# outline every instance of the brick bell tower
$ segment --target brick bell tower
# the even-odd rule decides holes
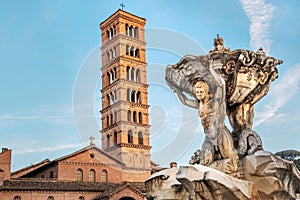
[[[145,19],[119,9],[99,25],[102,32],[102,91],[102,108],[101,112],[102,116],[102,148],[107,152],[121,161],[125,164],[127,169],[146,171],[150,171],[150,150],[148,112],[148,87],[146,77],[146,57],[144,29],[146,21]]]

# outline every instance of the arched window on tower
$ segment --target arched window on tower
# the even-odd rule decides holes
[[[126,55],[130,55],[130,46],[128,45],[126,45]]]
[[[116,56],[116,50],[115,46],[112,50],[112,58],[115,58]]]
[[[113,35],[116,36],[116,27],[117,26],[113,25]]]
[[[136,101],[135,98],[136,93],[134,89],[131,93],[131,102],[135,102]]]
[[[135,77],[135,68],[132,68],[130,71],[130,80],[134,81]]]
[[[135,38],[139,38],[139,31],[138,27],[136,27],[134,28]]]
[[[140,56],[140,52],[138,47],[135,51],[134,57],[139,58]]]
[[[95,170],[93,169],[92,168],[89,172],[89,182],[95,182]]]
[[[109,121],[110,123],[109,116],[110,115],[107,115],[106,120],[107,124],[106,122],[106,125],[109,126]]]
[[[112,39],[113,35],[113,28],[110,28],[110,39]]]
[[[129,109],[127,112],[127,121],[131,122],[131,111]]]
[[[135,110],[133,113],[133,122],[135,122],[136,124],[137,120],[137,114]]]
[[[111,147],[110,146],[110,135],[107,135],[107,148]]]
[[[136,94],[136,102],[140,104],[141,102],[141,92],[139,90]]]
[[[86,199],[82,196],[80,196],[78,200],[84,200]]]
[[[112,50],[109,50],[109,60],[112,60],[113,56],[113,54]]]
[[[117,71],[115,66],[113,71],[114,73],[114,82],[116,80],[117,76]]]
[[[133,134],[131,130],[129,130],[128,133],[128,143],[133,143]]]
[[[143,123],[142,117],[142,113],[140,111],[138,115],[139,121],[139,123]]]
[[[131,94],[130,89],[127,89],[127,101],[130,102],[131,100]]]
[[[140,83],[140,70],[138,68],[136,71],[136,82]]]
[[[111,91],[110,94],[110,101],[112,105],[114,102],[114,95]]]
[[[129,28],[129,36],[133,36],[133,27],[131,25]]]
[[[82,169],[77,169],[76,174],[76,181],[78,182],[82,182],[83,180],[83,173]]]
[[[12,199],[15,200],[21,200],[21,197],[20,196],[16,196]]]
[[[114,102],[116,102],[117,98],[117,92],[118,91],[114,90]]]
[[[110,60],[110,56],[109,52],[106,53],[108,61]]]
[[[107,72],[107,77],[108,83],[110,83],[111,77],[110,78],[110,74],[111,73]]]
[[[54,200],[56,199],[52,196],[50,196],[46,199],[49,200]]]
[[[114,123],[118,122],[117,121],[117,111],[114,111]]]
[[[113,116],[113,114],[110,114],[110,122],[111,120],[110,124],[112,125],[114,121]]]
[[[106,170],[102,170],[101,173],[101,182],[105,182],[104,183],[108,182],[108,174]]]
[[[141,131],[139,131],[138,134],[138,144],[143,145],[143,135]]]
[[[109,30],[105,31],[107,32],[107,37],[109,40],[110,37]]]
[[[127,23],[125,25],[126,35],[129,36],[129,27]]]
[[[117,131],[114,131],[114,145],[117,145],[118,143],[117,135]]]
[[[126,74],[127,80],[130,80],[130,67],[128,65],[126,69]]]
[[[108,106],[111,105],[110,95],[108,94],[106,95],[107,99]]]
[[[135,51],[133,46],[131,46],[130,51],[130,56],[134,57],[135,53]]]

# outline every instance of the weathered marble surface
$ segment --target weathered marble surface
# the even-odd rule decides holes
[[[201,149],[197,151],[191,160],[190,164],[200,164],[208,166],[215,160],[232,159],[232,163],[236,163],[238,157],[244,157],[263,149],[262,142],[258,134],[252,128],[254,113],[254,104],[266,95],[272,82],[278,77],[278,72],[277,65],[281,65],[282,61],[266,55],[261,47],[257,52],[242,49],[232,50],[224,46],[224,42],[222,38],[218,36],[214,41],[214,49],[207,54],[199,56],[189,55],[184,56],[179,62],[173,65],[168,65],[166,71],[166,81],[170,88],[175,92],[182,103],[193,108],[198,109],[198,114],[201,119],[202,126],[206,137]],[[231,132],[224,124],[225,117],[228,117],[232,130]],[[186,94],[189,94],[189,98]]]
[[[225,199],[236,200],[258,200],[259,196],[253,183],[246,181],[236,179],[217,170],[201,165],[195,165],[191,166],[183,166],[178,169],[177,168],[173,168],[162,171],[151,176],[146,182],[146,186],[148,190],[148,199],[163,200],[169,199],[178,200],[186,199],[193,200],[221,200]]]
[[[272,82],[278,77],[277,65],[280,65],[283,61],[267,56],[261,47],[257,52],[242,49],[232,50],[224,46],[223,38],[218,36],[214,41],[214,48],[206,55],[196,56],[190,55],[184,56],[176,65],[168,65],[166,72],[166,81],[170,88],[175,92],[182,103],[190,107],[197,109],[205,135],[205,139],[200,150],[196,151],[190,161],[191,166],[183,166],[178,169],[173,167],[154,174],[147,180],[146,185],[148,189],[148,199],[160,200],[164,199],[217,200],[221,199],[236,200],[296,200],[300,187],[300,175],[294,163],[279,158],[270,153],[263,150],[262,142],[259,136],[252,128],[254,113],[254,104],[266,95]],[[231,124],[232,132],[227,128],[224,123],[226,116]]]
[[[298,170],[293,162],[282,159],[276,156],[269,152],[263,151],[257,151],[256,153],[245,157],[242,162],[241,167],[242,165],[243,179],[253,182],[256,186],[260,195],[261,199],[287,200],[292,199],[296,199],[296,193],[300,193],[300,174]]]
[[[183,166],[179,168],[173,168],[164,170],[154,174],[146,181],[146,185],[148,192],[148,199],[159,200],[167,199],[214,200],[222,199],[235,200],[293,200],[297,199],[297,193],[300,193],[300,174],[293,162],[288,161],[281,159],[269,152],[263,151],[257,151],[257,152],[242,159],[239,164],[240,168],[239,170],[240,174],[239,178],[235,178],[213,168],[213,166],[209,167],[203,166],[198,164],[189,166]]]

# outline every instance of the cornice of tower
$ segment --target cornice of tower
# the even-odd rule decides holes
[[[140,45],[144,45],[145,47],[146,43],[147,42],[140,40],[140,39],[125,35],[126,34],[118,34],[115,36],[110,40],[108,40],[102,45],[101,50],[102,50],[115,43],[118,39],[122,39],[120,43],[116,43],[119,44],[125,44],[124,41],[128,41],[139,44]]]
[[[118,86],[118,88],[124,88],[124,87],[117,84],[122,83],[129,83],[131,85],[139,87],[148,88],[149,86],[148,84],[137,82],[134,81],[121,78],[118,79],[111,84],[107,86],[100,90],[102,93],[103,91],[103,93],[112,88]]]
[[[127,55],[122,55],[120,56],[119,56],[111,60],[102,67],[101,70],[102,70],[110,66],[115,64],[116,63],[121,61],[119,60],[130,61],[128,62],[133,62],[139,65],[139,64],[142,65],[147,65],[147,63],[139,60],[139,58],[135,58]]]

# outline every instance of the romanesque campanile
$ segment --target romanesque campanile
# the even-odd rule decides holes
[[[146,77],[146,57],[144,28],[146,21],[145,19],[119,9],[107,19],[99,25],[102,32],[102,91],[102,108],[101,112],[102,116],[102,148],[111,155],[117,158],[124,163],[127,169],[146,172],[150,170],[150,146],[149,142],[148,101],[148,87]]]

